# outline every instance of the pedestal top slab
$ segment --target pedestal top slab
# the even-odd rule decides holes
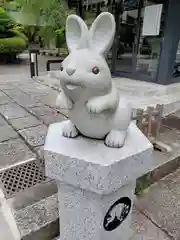
[[[89,190],[100,193],[109,193],[116,190],[131,181],[135,181],[136,179],[150,170],[153,163],[153,160],[151,156],[152,150],[152,145],[137,127],[134,123],[130,124],[127,134],[127,138],[125,144],[122,148],[114,149],[116,148],[109,148],[104,145],[104,141],[90,139],[80,136],[74,139],[65,138],[62,135],[63,122],[50,125],[47,135],[44,151],[46,166],[46,175],[54,179],[58,180]]]

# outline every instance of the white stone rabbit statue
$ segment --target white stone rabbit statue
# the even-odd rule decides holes
[[[71,15],[67,18],[66,27],[66,39],[68,48],[70,53],[63,62],[61,66],[61,71],[57,71],[54,77],[60,79],[62,90],[58,98],[57,103],[61,108],[67,107],[69,110],[69,119],[65,123],[63,131],[63,137],[75,138],[80,133],[87,137],[97,139],[105,139],[105,144],[110,147],[118,148],[124,145],[127,129],[131,120],[131,108],[129,107],[127,102],[120,98],[119,94],[112,81],[111,74],[106,61],[105,57],[112,45],[115,32],[115,21],[113,15],[107,12],[104,12],[97,16],[89,31],[84,21],[79,17],[75,15]]]

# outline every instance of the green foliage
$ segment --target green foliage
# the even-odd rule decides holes
[[[55,31],[56,35],[56,47],[58,48],[62,47],[62,46],[65,42],[65,30],[63,27],[62,29],[58,29]]]
[[[57,35],[55,31],[58,29],[60,29],[64,28],[67,16],[75,11],[69,10],[68,5],[66,0],[45,0],[41,1],[33,0],[16,0],[17,2],[20,7],[23,18],[28,25],[25,29],[29,40],[30,41],[34,42],[42,40],[45,46],[49,44],[51,40],[55,40]]]
[[[25,25],[24,28],[24,32],[28,39],[30,43],[37,43],[41,40],[40,39],[39,35],[40,27],[36,26],[31,26],[31,25],[29,26]]]
[[[12,34],[13,32],[15,36],[19,37],[25,41],[26,45],[28,44],[28,39],[25,34],[21,31],[19,30],[21,29],[15,28],[11,30]]]
[[[16,2],[18,6],[19,7],[22,14],[23,15],[24,23],[21,24],[28,23],[28,25],[40,25],[40,18],[42,10],[41,11],[41,6],[44,5],[44,1],[30,0],[16,0]]]
[[[19,11],[19,17],[17,21],[23,24],[23,28],[20,24],[16,25],[15,29],[25,34],[31,43],[40,43],[41,47],[43,45],[47,47],[50,46],[50,43],[54,42],[53,46],[61,47],[65,43],[64,30],[66,19],[69,14],[74,13],[73,9],[69,10],[68,4],[66,0],[45,0],[41,1],[35,0],[17,0],[10,2],[7,0],[0,0],[0,2],[2,1],[4,5],[10,12],[15,10]],[[8,24],[2,24],[3,28]],[[4,31],[8,31],[5,28]],[[1,23],[1,18],[0,21]],[[1,24],[0,27],[1,28]]]
[[[0,38],[0,53],[2,54],[6,53],[7,54],[18,54],[22,52],[22,51],[26,49],[27,45],[26,41],[23,38],[16,36],[9,38]]]
[[[66,0],[52,0],[49,5],[49,0],[45,0],[47,3],[47,5],[43,8],[42,13],[44,19],[48,26],[50,26],[55,29],[63,28],[65,25],[66,19],[69,14],[73,13],[73,10],[69,10],[68,5]]]
[[[5,32],[12,28],[13,28],[14,24],[14,22],[12,20],[1,6],[0,8],[0,32]]]
[[[6,0],[0,0],[0,7],[4,7],[5,5],[8,1]]]
[[[15,55],[20,53],[27,48],[28,40],[24,34],[18,30],[17,26],[15,24],[8,15],[5,10],[1,7],[0,10],[0,54],[1,56],[5,54],[6,55]]]
[[[7,10],[12,10],[13,11],[17,9],[17,5],[15,1],[1,0],[0,1],[0,6],[6,9]]]
[[[16,0],[17,3],[20,8],[23,15],[23,18],[27,20],[24,22],[29,22],[29,25],[33,24],[34,25],[40,26],[44,25],[46,26],[50,26],[56,29],[63,27],[65,23],[67,16],[74,10],[69,10],[66,0],[50,0],[52,1],[46,0],[41,1],[33,0]]]
[[[14,28],[12,28],[20,32],[24,33],[25,31],[25,30],[24,26],[23,26],[19,24],[15,24]]]

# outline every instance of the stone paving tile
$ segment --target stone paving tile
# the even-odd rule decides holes
[[[15,129],[20,130],[27,128],[28,128],[36,126],[41,125],[41,121],[39,121],[36,117],[32,116],[28,116],[28,117],[19,118],[15,119],[11,119],[9,122],[12,124]]]
[[[27,161],[31,159],[36,159],[36,154],[33,153],[25,144],[21,139],[15,139],[7,141],[0,143],[0,170],[2,170],[4,168],[9,167],[9,166],[18,164],[22,162]]]
[[[59,93],[58,91],[54,90],[49,87],[47,88],[49,88],[48,92],[44,92],[43,94],[33,94],[31,95],[33,98],[34,99],[37,101],[42,102],[45,104],[55,106],[57,97],[58,97]]]
[[[9,89],[13,89],[16,87],[14,85],[10,83],[11,84],[5,83],[7,84],[2,84],[2,82],[0,82],[0,89],[3,90]]]
[[[27,96],[29,95],[24,96],[20,95],[22,96],[18,96],[14,97],[14,100],[20,105],[27,109],[30,107],[33,107],[42,105],[42,103],[38,101],[37,100],[32,98],[33,97]]]
[[[23,91],[27,89],[31,89],[35,88],[39,86],[39,83],[36,82],[32,79],[27,79],[29,80],[19,83],[21,84],[17,84],[15,83],[14,85]]]
[[[59,93],[59,91],[55,90],[48,86],[45,86],[39,83],[34,81],[35,82],[27,83],[16,87],[18,88],[26,94],[30,95],[33,100],[34,101],[38,103],[39,102],[50,105],[50,106],[54,106],[56,102],[57,97]],[[11,92],[10,90],[9,92]]]
[[[133,240],[170,240],[170,238],[160,229],[156,226],[148,219],[143,215],[141,214],[136,210],[133,211],[132,220],[132,227],[134,231],[135,229],[135,235],[130,239]]]
[[[0,106],[0,113],[7,119],[19,118],[21,117],[30,116],[30,114],[17,104],[15,103],[11,103],[4,105]]]
[[[0,126],[0,142],[9,140],[10,139],[14,138],[18,138],[19,135],[18,134],[11,126],[7,125],[2,125],[4,126]]]
[[[57,112],[48,106],[42,105],[40,106],[30,108],[30,110],[34,115],[39,116],[50,114],[54,114]]]
[[[0,126],[8,125],[8,123],[0,114]]]
[[[43,104],[38,101],[34,99],[29,95],[23,92],[17,88],[18,89],[4,90],[4,92],[8,95],[15,101],[22,106],[27,107],[32,107],[37,106]]]
[[[147,216],[161,228],[167,232],[169,236],[172,236],[174,240],[179,240],[180,238],[179,228],[180,224],[180,169],[177,170],[177,171],[167,176],[152,186],[151,187],[149,191],[136,203],[137,208],[144,212],[146,216]]]
[[[59,91],[61,89],[60,85],[60,81],[58,79],[54,78],[50,77],[52,76],[46,75],[44,76],[39,76],[35,77],[35,79],[36,81],[41,83],[50,87],[52,87],[57,90]]]
[[[7,103],[11,103],[14,101],[4,93],[2,92],[0,92],[0,105],[9,104]]]
[[[19,132],[21,135],[25,140],[29,144],[33,147],[44,145],[47,132],[47,127],[44,125],[40,125],[35,127],[24,129],[25,130],[20,130]]]
[[[19,69],[20,70],[18,74],[16,74],[12,73],[14,69],[13,70],[13,66],[15,67],[15,65],[10,65],[9,66],[9,74],[7,74],[1,75],[1,76],[3,80],[3,84],[19,84],[29,81],[30,78],[31,80],[30,76],[29,76],[26,74],[22,74],[21,72],[22,68],[18,65],[16,65]],[[5,66],[4,64],[3,69]]]
[[[59,92],[54,92],[56,93],[51,94],[53,93],[50,93],[46,95],[42,95],[37,98],[38,97],[35,97],[37,101],[41,101],[42,102],[46,105],[48,105],[54,108],[56,108],[56,101],[59,94]]]
[[[60,108],[62,109],[58,108],[57,107],[57,111],[61,114],[66,116],[67,118],[68,116],[68,109],[64,109]]]
[[[13,97],[18,96],[22,94],[24,94],[21,90],[16,87],[13,89],[5,89],[4,91],[8,96]]]
[[[28,87],[28,85],[20,86],[20,89],[24,91],[22,92],[28,93],[26,94],[37,96],[41,95],[45,95],[48,94],[51,89],[52,88],[50,88],[47,86],[41,85],[43,84],[34,83],[32,84],[30,84],[32,85]]]
[[[45,86],[41,84],[34,81],[34,83],[32,80],[32,82],[24,84],[17,85],[17,87],[13,86],[15,87],[12,89],[8,89],[3,91],[15,101],[19,103],[21,105],[25,107],[25,108],[38,106],[43,104],[43,103],[51,106],[55,106],[56,100],[59,93],[59,91],[57,91],[47,86]]]
[[[44,124],[48,125],[56,122],[60,122],[65,120],[67,119],[64,115],[60,114],[49,114],[51,115],[46,115],[40,116],[40,118],[43,122]]]
[[[58,217],[58,211],[57,196],[53,195],[43,199],[42,200],[19,210],[14,212],[14,216],[19,230],[22,237],[22,239],[35,239],[31,236],[28,236],[30,233],[35,232],[46,226],[48,224],[56,221]],[[48,237],[46,238],[46,235],[42,234],[40,235],[43,236],[36,239],[51,239]]]

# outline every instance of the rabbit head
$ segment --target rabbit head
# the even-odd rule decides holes
[[[81,18],[76,15],[71,15],[67,18],[66,27],[66,40],[69,52],[69,54],[63,62],[61,66],[60,79],[61,84],[63,88],[67,88],[71,91],[78,87],[83,88],[89,89],[93,89],[97,91],[106,93],[111,90],[112,85],[111,74],[109,68],[105,59],[105,57],[112,45],[114,37],[115,31],[115,21],[113,15],[107,12],[106,12],[99,15],[95,20],[89,30],[86,24]]]

